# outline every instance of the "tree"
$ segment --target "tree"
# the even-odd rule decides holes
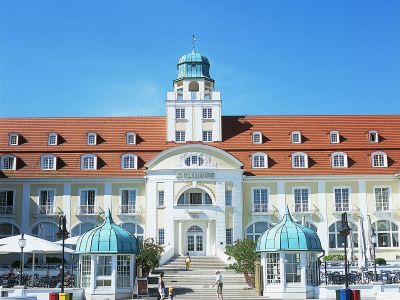
[[[255,272],[255,267],[254,262],[260,260],[260,254],[256,250],[256,244],[253,240],[247,239],[239,240],[235,241],[233,245],[226,245],[226,253],[229,257],[229,259],[234,258],[236,262],[229,265],[228,269],[233,269],[235,272],[247,274]]]
[[[161,255],[163,251],[163,247],[157,244],[153,238],[149,238],[142,242],[139,248],[139,252],[136,258],[138,265],[142,268],[143,276],[147,276],[152,270],[159,266]]]

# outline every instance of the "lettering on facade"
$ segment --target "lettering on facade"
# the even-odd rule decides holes
[[[176,178],[179,180],[189,180],[206,179],[215,178],[215,173],[213,172],[206,172],[208,171],[201,172],[189,171],[187,172],[181,171],[176,173]]]

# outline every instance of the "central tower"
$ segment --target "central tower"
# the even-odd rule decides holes
[[[209,143],[222,140],[221,127],[221,104],[220,93],[214,90],[214,81],[209,74],[210,64],[208,58],[193,50],[192,52],[182,56],[179,60],[177,66],[178,72],[178,76],[173,82],[174,92],[167,92],[166,109],[167,107],[167,140],[179,143],[198,141]]]

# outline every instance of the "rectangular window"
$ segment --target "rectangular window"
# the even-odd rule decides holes
[[[130,255],[118,255],[117,258],[117,287],[120,288],[130,287],[130,282],[131,264]]]
[[[230,190],[226,190],[225,193],[225,205],[228,206],[232,206],[232,191]]]
[[[18,145],[18,134],[10,134],[9,137],[9,144],[14,146]]]
[[[203,131],[203,142],[212,142],[212,131]]]
[[[121,191],[121,213],[124,214],[130,214],[135,213],[136,195],[136,190],[129,189],[125,189]]]
[[[259,133],[253,133],[253,144],[261,144],[262,142],[261,137],[263,136]]]
[[[378,133],[375,131],[370,131],[369,134],[369,141],[375,143],[379,142],[378,141]]]
[[[9,190],[0,190],[0,215],[4,215],[13,214],[14,192],[15,191]]]
[[[183,89],[181,88],[179,89],[177,89],[177,100],[183,100]]]
[[[202,205],[202,193],[190,193],[189,196],[190,201],[190,205]]]
[[[178,108],[174,111],[176,111],[176,119],[185,119],[185,109],[183,108]]]
[[[159,191],[158,194],[158,206],[160,207],[164,207],[164,191]]]
[[[82,263],[80,273],[80,281],[82,285],[82,287],[90,287],[91,277],[91,256],[89,255],[83,255],[82,258]]]
[[[175,138],[176,142],[185,142],[185,131],[176,131],[176,135]]]
[[[269,285],[280,284],[280,254],[278,253],[266,253],[266,280]]]
[[[203,108],[203,115],[202,113],[203,119],[212,119],[212,108]]]
[[[291,136],[292,140],[292,143],[301,143],[301,133],[299,132],[292,132]]]
[[[298,212],[308,212],[309,210],[309,190],[306,188],[295,188],[294,191],[295,211]]]
[[[57,134],[49,134],[48,139],[48,145],[57,145]]]
[[[160,228],[158,231],[158,244],[160,245],[164,245],[165,243],[165,233],[163,228]]]
[[[231,228],[227,228],[226,231],[226,245],[232,245],[233,243],[233,229]]]
[[[129,145],[136,144],[136,135],[133,133],[127,133],[126,138],[126,143]]]
[[[7,156],[9,157],[3,157],[2,160],[2,169],[5,170],[15,170],[16,168],[15,162],[16,158],[12,156]]]
[[[253,158],[253,168],[264,168],[265,166],[265,156],[263,155],[254,155]]]
[[[386,166],[385,159],[385,155],[383,154],[377,154],[373,155],[373,167],[384,167]]]
[[[387,187],[378,187],[380,188],[375,188],[375,192],[376,210],[379,211],[387,211],[390,209],[389,194],[389,188]]]
[[[95,212],[95,194],[96,194],[95,190],[83,190],[85,191],[81,191],[80,202],[80,213],[83,214],[94,214]]]
[[[123,169],[135,169],[135,157],[132,155],[127,155],[123,157]]]
[[[53,214],[54,212],[55,194],[54,190],[43,190],[41,191],[40,192],[40,198],[39,202],[40,214]]]
[[[97,270],[96,275],[97,277],[102,276],[111,276],[112,272],[112,256],[97,256]]]
[[[301,282],[301,276],[300,257],[300,253],[285,253],[285,261],[286,279],[286,283],[297,283]]]
[[[335,211],[338,212],[348,212],[349,210],[349,189],[347,188],[336,188],[334,189],[335,203]]]
[[[55,170],[55,166],[54,161],[55,163],[55,157],[49,156],[47,156],[42,158],[42,170]]]
[[[253,212],[268,212],[268,189],[258,188],[260,189],[254,189],[253,192]]]
[[[330,133],[330,143],[339,143],[339,133],[335,131],[334,131]]]
[[[94,133],[90,133],[88,134],[87,135],[87,144],[90,145],[96,145],[96,134]]]
[[[94,170],[96,169],[95,164],[95,157],[91,156],[87,156],[89,157],[84,157],[83,160],[83,166],[82,164],[83,169],[88,170]]]

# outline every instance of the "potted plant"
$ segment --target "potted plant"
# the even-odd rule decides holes
[[[141,244],[139,248],[139,252],[136,258],[137,262],[137,265],[141,267],[142,271],[142,276],[146,276],[157,267],[159,266],[161,255],[163,251],[163,247],[157,244],[153,238],[145,239]]]
[[[255,285],[254,279],[255,267],[255,262],[260,260],[260,254],[256,250],[256,244],[253,240],[247,239],[234,241],[234,244],[226,246],[226,253],[229,257],[229,259],[234,258],[234,262],[228,266],[228,269],[232,269],[238,273],[243,273],[246,280],[249,286],[254,287]]]

